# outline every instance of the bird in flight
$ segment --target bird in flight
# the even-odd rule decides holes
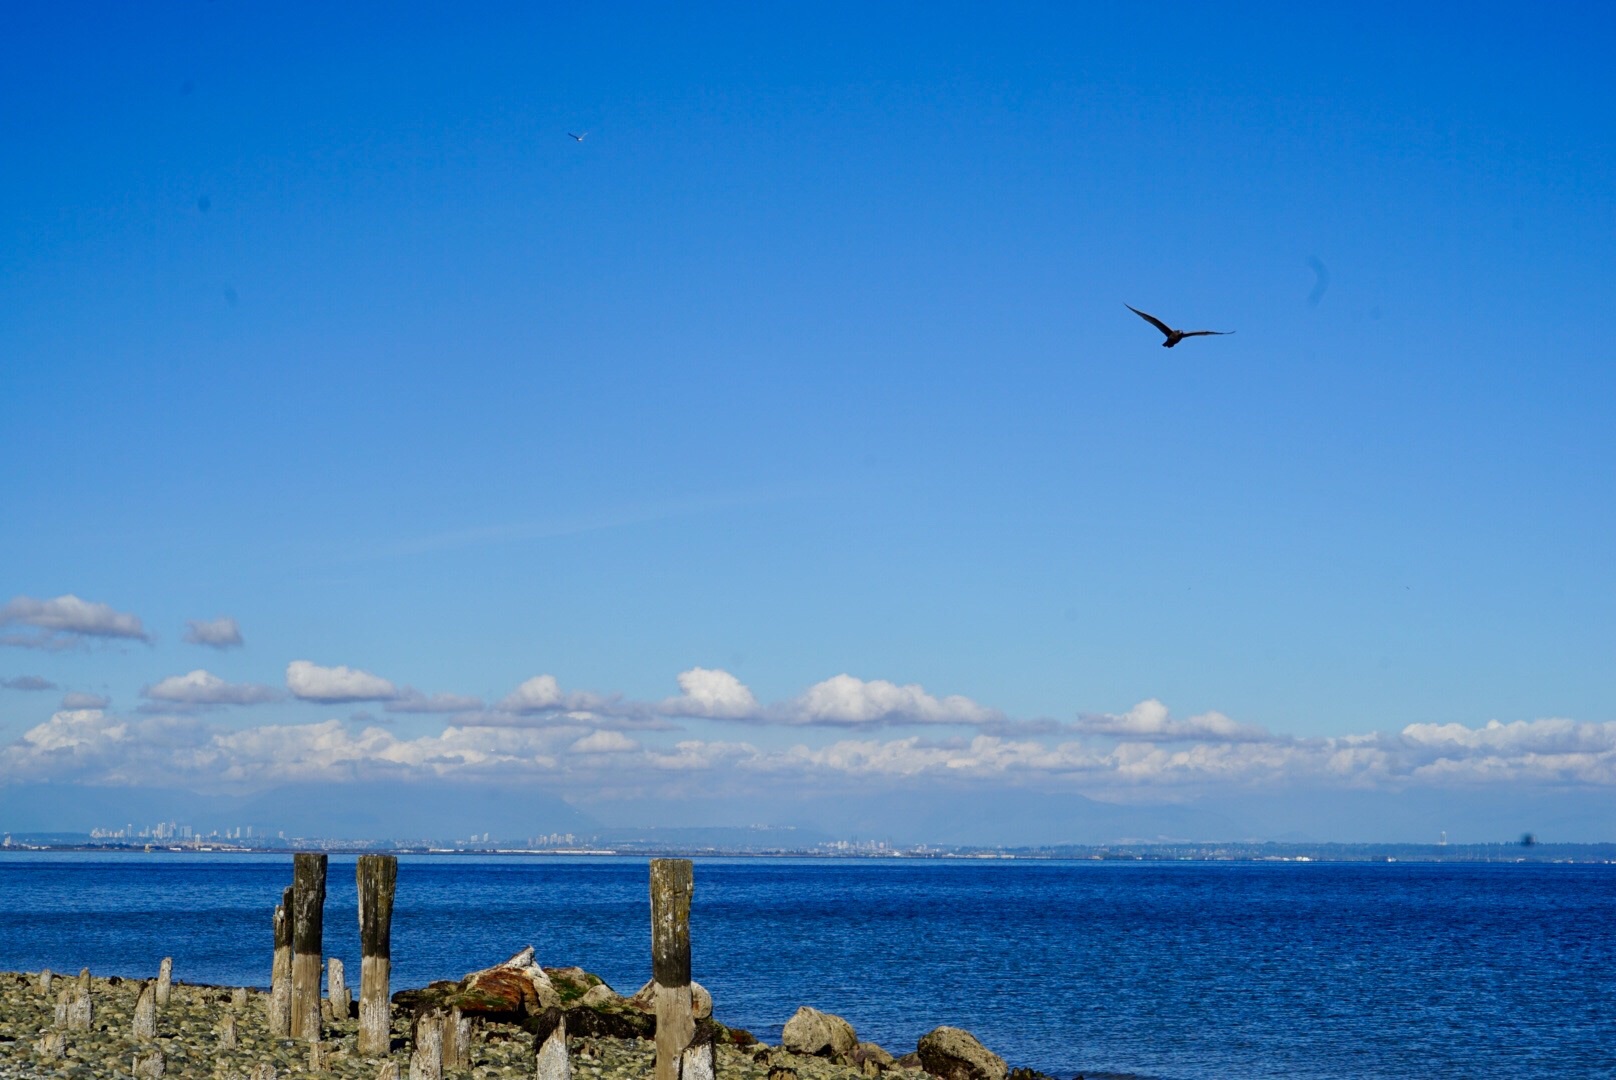
[[[1233,331],[1223,332],[1206,330],[1184,331],[1171,328],[1160,320],[1125,303],[1126,307],[1154,326],[1166,336],[1166,340],[1162,343],[1163,347],[1170,348],[1176,345],[1185,338],[1197,336],[1220,336],[1234,333]]]
[[[580,133],[575,133],[569,132],[567,133],[569,137],[578,142],[582,142],[587,137],[588,133],[587,131]]]

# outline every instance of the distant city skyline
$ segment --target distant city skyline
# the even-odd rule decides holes
[[[23,8],[0,45],[11,168],[0,174],[0,457],[0,829],[230,814],[300,793],[287,825],[370,836],[386,819],[528,835],[593,826],[773,824],[929,842],[1035,843],[1123,838],[1616,839],[1616,498],[1616,258],[1609,7],[1401,11],[1367,19],[1361,9],[879,6],[550,9],[523,5],[251,8],[179,2]],[[1129,305],[1179,326],[1239,331],[1167,349]]]

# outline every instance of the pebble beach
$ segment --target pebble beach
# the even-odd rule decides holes
[[[267,992],[174,983],[166,1005],[156,1009],[154,1037],[136,1037],[136,1005],[146,981],[93,976],[88,980],[93,1009],[88,1029],[59,1025],[57,1003],[61,989],[79,984],[79,975],[54,975],[47,990],[40,973],[0,972],[0,1079],[83,1080],[154,1075],[154,1051],[160,1052],[161,1075],[186,1080],[265,1080],[301,1075],[358,1080],[410,1076],[409,1018],[394,1010],[392,1052],[385,1058],[360,1056],[357,1051],[357,1020],[326,1012],[319,1043],[271,1036],[265,1018]],[[867,1072],[820,1057],[794,1054],[779,1047],[721,1045],[716,1047],[718,1075],[735,1080],[766,1080],[788,1068],[801,1080],[861,1080]],[[534,1036],[513,1023],[481,1022],[473,1028],[469,1070],[448,1071],[475,1080],[510,1080],[535,1076]],[[637,1080],[653,1075],[654,1043],[649,1039],[586,1037],[568,1039],[573,1075],[578,1080]]]

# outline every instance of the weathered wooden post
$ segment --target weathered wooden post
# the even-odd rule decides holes
[[[153,1040],[156,1036],[156,992],[154,983],[147,982],[141,989],[134,1009],[132,1025],[134,1038],[139,1041]]]
[[[133,1058],[132,1073],[139,1080],[157,1080],[165,1075],[166,1067],[165,1056],[160,1048],[153,1047],[136,1053]]]
[[[347,1020],[350,1011],[351,996],[345,981],[345,968],[342,960],[331,956],[327,961],[327,997],[334,1018],[338,1020]]]
[[[650,867],[653,979],[655,983],[656,1036],[655,1080],[679,1080],[681,1057],[695,1033],[690,983],[691,977],[689,915],[693,889],[693,868],[690,859],[652,859]]]
[[[295,853],[292,907],[292,982],[291,1038],[318,1040],[321,1034],[320,987],[323,962],[323,907],[325,896],[327,857],[324,853]]]
[[[51,993],[53,982],[53,974],[51,970],[47,968],[41,971],[39,978],[39,989],[41,993],[48,997]]]
[[[572,1080],[564,1011],[558,1008],[551,1008],[539,1016],[536,1034],[537,1051],[536,1060],[536,1080]]]
[[[443,1070],[443,1029],[445,1017],[441,1010],[433,1009],[424,1012],[415,1018],[412,1033],[412,1051],[409,1062],[409,1080],[442,1080]]]
[[[359,1054],[369,1057],[386,1056],[390,1050],[390,925],[397,877],[397,857],[389,855],[361,855],[357,862],[358,908],[362,954],[358,1046]]]
[[[265,1003],[270,1034],[275,1037],[289,1037],[291,1033],[291,1003],[293,887],[287,886],[283,892],[282,901],[276,908],[274,914],[274,951],[270,994]]]
[[[449,1013],[444,1021],[442,1040],[443,1066],[445,1070],[469,1070],[471,1066],[470,1046],[471,1040],[471,1018],[464,1015],[457,1005]]]
[[[227,1012],[222,1017],[215,1027],[219,1048],[234,1049],[238,1044],[238,1027],[235,1013]]]
[[[169,1004],[172,987],[172,973],[173,961],[171,957],[165,957],[161,962],[155,988],[155,1005],[159,1007],[165,1007]]]

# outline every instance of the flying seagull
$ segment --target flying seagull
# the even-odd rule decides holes
[[[1127,308],[1154,326],[1166,336],[1166,340],[1162,343],[1162,347],[1171,348],[1187,337],[1215,335],[1225,335],[1234,333],[1233,331],[1223,332],[1206,330],[1184,331],[1171,328],[1160,320],[1144,312],[1125,304]]]
[[[580,133],[576,133],[567,132],[568,136],[578,142],[582,142],[587,136],[588,132],[587,131]]]

